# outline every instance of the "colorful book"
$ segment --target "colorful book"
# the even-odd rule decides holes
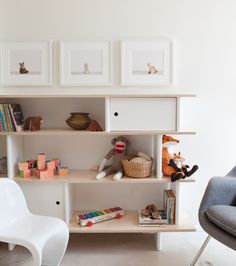
[[[174,224],[175,222],[175,207],[176,201],[175,196],[172,190],[164,190],[164,209],[165,209],[167,214],[167,218],[168,224]]]
[[[1,103],[0,105],[0,120],[1,128],[1,132],[5,132],[6,130],[5,131],[4,117],[3,108]]]
[[[17,131],[21,131],[23,130],[24,118],[22,110],[20,104],[10,104],[9,107],[10,111],[14,126],[16,130]]]

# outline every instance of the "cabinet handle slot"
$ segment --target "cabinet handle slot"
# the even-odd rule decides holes
[[[56,204],[59,205],[60,205],[60,201],[56,201]]]
[[[118,116],[118,112],[116,112],[115,111],[114,116]]]

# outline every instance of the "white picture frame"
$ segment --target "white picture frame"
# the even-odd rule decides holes
[[[99,42],[60,42],[60,85],[63,86],[113,86],[113,45],[112,41],[101,41]]]
[[[173,42],[168,39],[157,39],[159,40],[147,41],[131,41],[127,40],[121,41],[121,86],[171,86],[173,83]]]
[[[43,41],[41,42],[0,42],[1,49],[0,54],[0,82],[2,86],[52,86],[52,41]]]

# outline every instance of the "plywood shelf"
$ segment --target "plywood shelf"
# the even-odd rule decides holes
[[[114,131],[110,132],[106,131],[93,131],[79,130],[75,130],[68,128],[49,128],[47,129],[43,129],[39,131],[32,131],[10,132],[0,132],[0,136],[7,136],[5,135],[14,136],[66,136],[97,136],[118,135],[138,135],[142,136],[151,135],[161,135],[165,134],[182,135],[193,135],[197,133],[190,131]]]
[[[64,177],[56,176],[49,178],[46,180],[40,180],[40,179],[36,177],[24,178],[18,176],[14,178],[15,181],[26,182],[52,182],[71,183],[92,184],[121,183],[161,183],[159,184],[166,183],[171,183],[170,178],[167,177],[157,178],[154,175],[150,177],[146,178],[134,178],[124,177],[119,180],[120,181],[115,181],[113,180],[111,175],[101,180],[96,180],[95,176],[96,176],[97,172],[94,170],[70,170],[70,172],[68,176]],[[189,183],[194,182],[196,181],[192,178],[185,178],[187,179],[182,179],[178,182],[185,183]]]
[[[164,225],[147,227],[139,226],[138,221],[138,211],[126,211],[125,216],[120,219],[116,219],[110,220],[95,224],[91,227],[82,227],[77,224],[76,215],[80,212],[75,212],[69,225],[69,229],[71,233],[147,233],[168,232],[186,232],[195,231],[195,227],[193,225],[185,215],[181,215],[181,219],[179,224],[169,225]]]

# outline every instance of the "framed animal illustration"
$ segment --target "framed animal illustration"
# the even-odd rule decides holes
[[[113,55],[112,42],[108,41],[103,42],[60,42],[60,84],[63,86],[111,86],[113,82]]]
[[[121,41],[121,86],[170,86],[173,82],[173,42],[167,39],[158,39],[160,40],[148,41]]]
[[[2,42],[1,47],[0,62],[1,60],[0,69],[0,77],[1,85],[6,86],[48,86],[52,85],[52,41],[46,41],[44,42]]]

